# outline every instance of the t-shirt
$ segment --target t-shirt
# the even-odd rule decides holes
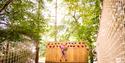
[[[63,45],[60,46],[61,50],[62,51],[66,51],[67,49],[68,48]]]

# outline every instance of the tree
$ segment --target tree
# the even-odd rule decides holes
[[[75,20],[72,20],[71,28],[69,28],[72,32],[73,33],[69,32],[70,36],[72,36],[76,38],[76,40],[81,41],[81,40],[87,42],[85,43],[89,46],[90,62],[91,63],[93,63],[93,56],[94,56],[92,52],[92,51],[95,46],[93,44],[96,40],[97,32],[99,23],[100,7],[100,1],[96,0],[65,0],[66,4],[67,3],[69,11],[69,12],[68,16],[69,15],[73,18],[70,18]],[[81,20],[82,22],[79,21]]]
[[[2,8],[0,10],[0,14],[5,8],[6,10],[6,7],[14,0],[10,0],[6,1],[6,2]],[[3,1],[3,0],[0,2],[2,3]]]
[[[15,0],[12,2],[8,4],[10,5],[6,5],[6,3],[4,4],[1,3],[0,5],[3,5],[2,9],[0,13],[1,13],[0,18],[0,24],[4,24],[4,26],[1,26],[0,31],[0,37],[1,41],[0,42],[4,42],[5,40],[8,41],[12,41],[16,42],[21,41],[25,38],[23,37],[26,36],[30,38],[31,40],[35,41],[36,45],[36,63],[38,63],[39,42],[40,41],[41,33],[43,33],[46,25],[45,22],[45,21],[42,15],[42,10],[43,4],[42,0],[37,1],[38,5],[39,6],[35,5],[37,3],[29,0]],[[6,7],[6,8],[3,7],[7,6]],[[7,1],[2,1],[5,2]],[[7,0],[9,1],[11,0]]]

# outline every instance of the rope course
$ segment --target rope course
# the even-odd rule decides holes
[[[57,27],[57,0],[56,0],[55,5],[55,24],[54,22],[55,26],[55,43],[57,40],[57,30],[58,32]]]
[[[25,51],[16,51],[16,53],[14,52],[9,53],[4,55],[5,56],[1,56],[0,63],[25,63],[25,61],[26,61],[28,56],[26,55],[29,54],[29,53],[24,50]]]
[[[7,51],[6,44],[1,44],[4,45],[0,47],[1,51],[0,52],[0,63],[32,63],[31,60],[32,58],[33,60],[33,55],[31,51],[27,48],[22,46],[21,48],[20,42],[18,45],[17,43],[15,47],[14,45],[16,44],[9,44],[9,47]],[[20,45],[20,46],[19,47],[19,45]],[[14,46],[14,47],[13,48],[13,46]]]

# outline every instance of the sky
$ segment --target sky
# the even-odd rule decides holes
[[[52,0],[52,2],[48,2],[47,0],[44,0],[45,5],[45,9],[46,8],[43,12],[44,17],[47,19],[49,18],[48,25],[53,26],[55,25],[55,6],[56,0]],[[63,0],[57,0],[57,26],[62,25],[63,25],[62,20],[64,17],[68,12],[66,8],[66,6],[63,2],[62,4]],[[48,33],[47,35],[44,35],[44,37],[42,37],[43,40],[54,41],[54,38],[50,37]],[[58,33],[60,35],[64,33],[64,31],[62,31]]]
[[[48,15],[52,16],[51,17],[51,19],[49,23],[50,25],[54,25],[55,19],[55,3],[56,1],[54,0],[51,2],[47,2],[47,0],[44,0],[45,4],[45,6],[47,9],[45,10],[49,10],[42,13],[44,14],[45,18],[49,18]],[[57,0],[57,20],[57,25],[61,25],[61,21],[65,14],[69,13],[68,12],[66,9],[66,5],[63,3],[61,2],[64,0]]]

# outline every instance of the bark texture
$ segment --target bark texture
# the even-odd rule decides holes
[[[103,5],[101,17],[100,23],[100,27],[97,40],[97,49],[98,63],[125,63],[125,25],[124,27],[125,21],[125,0],[103,0]]]

